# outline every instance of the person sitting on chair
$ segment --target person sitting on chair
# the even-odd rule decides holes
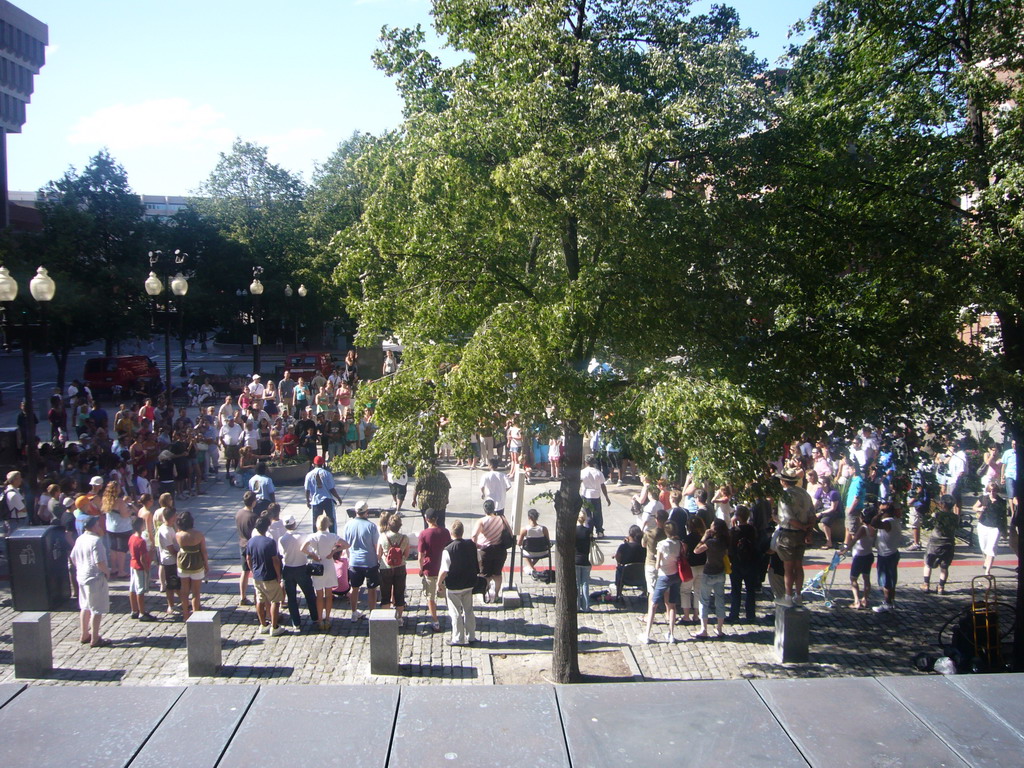
[[[616,600],[621,600],[623,589],[623,574],[626,566],[632,563],[643,563],[646,558],[646,550],[641,542],[642,536],[642,529],[637,525],[632,525],[623,541],[616,550],[614,557],[617,564],[615,574]]]
[[[529,509],[527,513],[529,524],[520,531],[518,544],[523,557],[531,568],[531,576],[538,579],[540,575],[536,569],[536,564],[550,554],[550,536],[547,528],[539,524],[539,512],[535,509]],[[528,539],[533,541],[534,547],[528,548],[525,543]],[[540,557],[531,556],[531,552],[540,554]],[[542,541],[546,546],[541,546]]]

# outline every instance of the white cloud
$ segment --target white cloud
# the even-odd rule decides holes
[[[224,123],[226,117],[211,106],[204,104],[195,105],[183,97],[148,100],[134,104],[118,104],[101,108],[79,120],[71,129],[68,139],[71,144],[109,147],[113,152],[148,147],[192,146],[213,144],[218,145],[229,145],[233,138],[233,133]]]

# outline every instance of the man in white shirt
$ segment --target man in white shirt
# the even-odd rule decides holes
[[[317,624],[317,603],[311,577],[306,569],[307,557],[302,548],[306,538],[296,533],[297,523],[295,516],[289,516],[284,522],[285,532],[278,540],[278,550],[282,560],[282,573],[292,628],[298,630],[301,626],[301,618],[297,596],[297,587],[301,589],[305,598],[311,621],[307,628],[315,628]],[[324,565],[333,568],[333,560]]]
[[[261,378],[259,374],[253,374],[251,381],[247,388],[251,396],[253,401],[261,403],[264,395],[265,389],[261,382]]]
[[[5,523],[6,534],[8,535],[18,528],[28,523],[26,506],[21,490],[23,479],[21,473],[15,469],[7,473],[6,479],[7,483],[3,493],[9,515],[9,519]]]
[[[226,421],[219,430],[218,441],[224,452],[226,474],[230,485],[234,484],[232,469],[237,470],[240,456],[240,449],[244,435],[244,430],[235,420],[233,414],[228,416]]]
[[[511,481],[503,472],[499,471],[500,461],[493,457],[490,461],[491,470],[482,476],[479,486],[482,500],[491,500],[495,503],[495,515],[504,515],[504,509],[506,501],[507,490],[511,488]]]
[[[583,508],[587,510],[592,521],[596,536],[604,537],[603,516],[601,501],[601,494],[610,506],[610,500],[606,486],[606,480],[603,474],[596,466],[597,458],[592,454],[587,460],[587,466],[580,472],[580,494],[583,500]]]
[[[222,426],[227,422],[228,418],[236,413],[236,406],[232,398],[229,394],[225,399],[224,403],[217,409],[217,423]]]

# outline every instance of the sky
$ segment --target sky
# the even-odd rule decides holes
[[[395,27],[430,26],[430,0],[296,0],[286,3],[263,0],[178,0],[164,3],[139,0],[13,0],[14,4],[49,26],[49,44],[22,133],[8,136],[8,185],[10,190],[36,190],[74,166],[80,169],[104,146],[123,166],[136,193],[180,196],[195,192],[236,137],[266,146],[271,160],[309,181],[317,163],[324,163],[340,142],[356,132],[380,133],[401,123],[401,103],[392,81],[373,67],[371,60],[383,24]],[[786,51],[788,27],[811,11],[813,0],[735,0],[742,23],[760,35],[749,43],[758,55],[772,63]]]

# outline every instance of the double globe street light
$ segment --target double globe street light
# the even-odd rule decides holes
[[[149,251],[150,272],[144,283],[145,292],[151,297],[155,308],[157,297],[164,293],[166,283],[170,285],[170,293],[180,300],[188,291],[188,282],[181,269],[189,255],[177,249],[172,254],[159,251]],[[170,345],[171,306],[169,295],[164,307],[165,321],[164,338],[166,403],[171,406],[171,394],[173,390]],[[179,333],[181,333],[183,320],[182,310],[179,301]],[[173,265],[178,268],[177,274],[172,277],[170,273]],[[164,274],[163,281],[157,274],[156,269],[162,270]],[[182,364],[182,372],[184,376],[185,359],[183,355]],[[182,350],[184,350],[184,342],[182,338]]]
[[[12,332],[20,336],[22,351],[24,382],[24,424],[20,434],[25,443],[26,473],[26,481],[33,494],[36,494],[37,436],[33,401],[32,362],[32,346],[33,338],[38,329],[45,326],[45,309],[55,295],[56,285],[44,267],[39,266],[36,275],[29,281],[29,290],[32,297],[39,305],[44,323],[33,323],[29,322],[15,323],[10,322],[7,316],[8,307],[17,298],[19,286],[17,282],[10,274],[6,267],[0,267],[0,308],[5,340],[9,340]]]

